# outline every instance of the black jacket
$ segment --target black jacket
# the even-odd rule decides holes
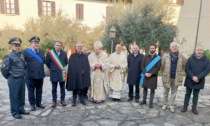
[[[50,81],[55,82],[62,82],[63,80],[62,76],[62,72],[56,64],[50,55],[49,51],[46,56],[46,64],[47,66],[50,70]],[[57,57],[58,56],[64,67],[66,67],[68,63],[67,55],[66,52],[65,52],[61,50],[60,53],[59,57],[56,52]]]
[[[24,77],[25,75],[25,63],[23,55],[20,53],[18,53],[13,50],[13,51],[9,53],[9,54],[5,56],[3,60],[2,65],[1,71],[3,76],[7,79],[9,77],[15,77],[13,78],[20,77]]]
[[[185,83],[184,85],[189,88],[194,89],[203,89],[204,87],[205,81],[205,77],[209,72],[209,61],[205,55],[202,58],[198,59],[197,59],[195,55],[194,55],[190,57],[187,62],[185,69],[186,74],[187,74],[186,76]],[[200,82],[196,83],[192,80],[192,76],[194,76],[198,77],[199,81]]]
[[[44,64],[43,64],[30,54],[24,50],[23,52],[24,58],[26,62],[26,77],[32,79],[41,79],[45,77],[44,66]],[[43,62],[45,62],[45,58],[44,53],[43,51],[39,49],[38,55],[42,58]]]
[[[67,90],[70,91],[79,89],[83,89],[90,86],[91,83],[90,78],[90,67],[87,55],[83,54],[76,53],[71,55],[69,61],[68,70],[66,86]]]
[[[130,85],[138,85],[140,80],[140,75],[142,71],[141,68],[141,63],[144,56],[143,54],[138,53],[136,57],[135,58],[134,54],[130,54],[127,59],[128,65],[128,72],[127,83]]]

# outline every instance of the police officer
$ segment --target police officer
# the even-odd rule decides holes
[[[37,36],[33,36],[29,41],[31,44],[31,48],[28,48],[23,51],[23,53],[26,63],[26,73],[28,92],[28,96],[29,102],[31,106],[31,111],[35,111],[37,106],[38,107],[44,110],[45,106],[42,103],[43,79],[45,76],[44,68],[44,64],[45,58],[44,53],[39,47],[40,38]],[[36,104],[36,108],[35,106]]]
[[[23,56],[21,52],[21,48],[20,48],[22,41],[20,38],[17,37],[10,39],[9,43],[11,46],[12,50],[9,54],[4,57],[1,70],[2,74],[8,81],[9,92],[10,102],[11,112],[13,117],[17,119],[22,119],[22,116],[19,114],[23,114],[28,115],[29,113],[30,112],[26,112],[24,108],[25,104],[25,83],[24,79],[25,73],[25,62]]]
[[[61,100],[60,102],[62,106],[66,106],[67,104],[65,102],[65,89],[66,71],[66,67],[68,63],[67,53],[62,50],[62,43],[59,41],[55,41],[54,45],[54,49],[49,51],[46,56],[46,63],[47,67],[50,69],[50,79],[52,83],[52,94],[53,102],[52,107],[55,108],[57,104],[57,86],[59,82],[60,87],[60,91],[61,95],[60,100]]]

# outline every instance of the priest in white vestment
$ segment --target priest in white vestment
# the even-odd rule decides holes
[[[115,52],[110,55],[108,60],[109,66],[109,73],[110,71],[109,75],[110,87],[109,96],[114,99],[112,100],[121,99],[121,94],[124,82],[124,77],[127,65],[127,59],[125,55],[123,54],[121,50],[122,48],[120,44],[117,44],[115,50]]]
[[[89,99],[91,102],[98,103],[104,102],[106,100],[107,88],[107,76],[104,74],[106,74],[107,64],[108,59],[105,54],[101,51],[103,45],[102,44],[100,41],[96,41],[94,44],[94,52],[89,55],[88,57],[91,69],[91,82],[90,95],[90,99]]]

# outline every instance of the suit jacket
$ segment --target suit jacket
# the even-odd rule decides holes
[[[46,64],[47,66],[50,70],[50,81],[55,82],[60,82],[64,81],[62,77],[62,72],[56,64],[50,55],[49,51],[46,56]],[[68,60],[66,52],[65,53],[62,49],[60,52],[60,55],[58,56],[64,67],[67,66],[68,62]],[[57,53],[56,54],[57,56]]]

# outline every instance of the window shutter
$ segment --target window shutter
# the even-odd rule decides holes
[[[83,20],[84,18],[84,5],[82,4],[80,4],[80,20]]]
[[[38,16],[42,16],[42,0],[38,0]]]
[[[80,5],[78,4],[76,4],[76,19],[80,19]]]
[[[56,12],[55,3],[53,0],[51,3],[51,8],[52,9],[51,12],[52,10],[51,14],[53,15],[50,16],[55,16]]]
[[[3,14],[5,13],[5,4],[4,0],[0,0],[0,13]]]
[[[15,6],[15,14],[18,15],[19,15],[19,0],[15,0],[14,2]]]
[[[176,0],[176,3],[181,6],[185,5],[184,4],[184,0]]]

